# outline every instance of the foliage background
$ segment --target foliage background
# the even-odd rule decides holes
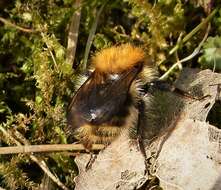
[[[83,74],[90,63],[88,58],[101,49],[113,45],[127,42],[142,46],[157,66],[161,75],[170,80],[176,78],[183,66],[195,68],[209,68],[219,72],[221,68],[221,10],[218,6],[220,2],[211,0],[154,0],[119,0],[113,1],[99,0],[10,0],[8,1],[0,1],[0,110],[0,146],[9,146],[23,144],[46,144],[67,143],[67,138],[65,132],[66,121],[65,117],[67,106],[79,83],[79,76]],[[55,178],[68,188],[73,189],[74,185],[73,179],[77,174],[76,166],[73,160],[74,155],[70,153],[51,153],[49,154],[37,154],[35,158],[28,155],[8,155],[0,156],[0,187],[7,189],[39,189],[45,186],[49,189],[65,189],[61,184],[52,182],[42,170],[39,163],[43,160]],[[72,16],[77,11],[81,13],[80,24],[76,31],[78,36],[74,61],[70,61],[67,55],[67,48],[70,32],[70,25],[72,21],[76,22]],[[189,60],[182,64],[178,62],[190,55]],[[76,3],[80,3],[80,7],[76,7]],[[171,66],[176,69],[170,70]],[[215,117],[220,118],[217,113]]]

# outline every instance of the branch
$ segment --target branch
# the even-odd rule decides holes
[[[38,31],[31,29],[21,27],[16,25],[17,24],[12,23],[9,21],[1,17],[0,16],[0,21],[6,25],[10,26],[14,28],[23,32],[30,33],[34,33],[38,32]]]
[[[68,35],[67,53],[66,59],[68,64],[73,64],[74,62],[76,50],[78,38],[79,29],[81,14],[81,10],[80,3],[81,5],[81,0],[76,0],[74,4],[74,6],[76,9],[76,10],[73,15],[71,19],[71,22]]]
[[[94,22],[91,29],[90,30],[89,36],[88,37],[85,51],[84,56],[82,69],[85,73],[87,67],[87,63],[90,50],[93,40],[96,30],[99,18],[101,13],[102,13],[103,9],[107,2],[107,1],[99,8],[101,9],[99,9]]]
[[[30,159],[36,163],[37,164],[38,164],[41,169],[50,177],[53,182],[54,182],[60,187],[64,190],[68,190],[68,188],[55,176],[53,174],[47,166],[45,162],[43,160],[39,160],[36,156],[32,155],[30,155]],[[6,138],[10,139],[10,141],[17,145],[18,145],[18,147],[22,146],[22,144],[18,141],[6,130],[1,126],[0,125],[0,130],[3,134],[4,136],[5,134]],[[24,144],[27,144],[28,142],[23,136],[22,139],[24,140],[22,140]],[[21,139],[21,133],[19,138],[20,139]]]
[[[47,145],[27,145],[21,146],[23,145],[16,146],[4,147],[0,147],[0,155],[3,154],[16,154],[23,153],[28,154],[26,153],[43,152],[48,152],[63,151],[67,151],[69,150],[74,151],[78,151],[78,152],[82,151],[86,151],[83,145],[81,144],[49,144]],[[94,144],[91,150],[100,150],[104,148],[104,145],[100,144]]]

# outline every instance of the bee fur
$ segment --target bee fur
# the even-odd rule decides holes
[[[145,55],[143,50],[141,48],[135,47],[129,44],[125,44],[120,46],[115,46],[108,48],[104,49],[96,54],[92,59],[92,63],[97,71],[107,73],[118,73],[131,68],[132,67],[141,62],[144,62]]]
[[[114,126],[102,125],[98,126],[92,125],[87,124],[80,127],[75,131],[75,137],[80,140],[85,144],[91,144],[102,143],[107,145],[108,144],[114,140],[121,132],[124,128],[128,128],[130,129],[134,127],[138,118],[138,110],[134,107],[130,107],[129,109],[130,111],[128,116],[127,116],[125,124],[121,126]]]

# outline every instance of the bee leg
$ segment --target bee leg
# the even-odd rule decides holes
[[[81,139],[80,141],[83,145],[85,149],[86,152],[91,152],[92,148],[92,144],[93,144],[89,139],[83,138],[85,139]]]
[[[143,156],[144,158],[145,170],[145,174],[147,174],[148,170],[147,156],[146,153],[143,140],[140,134],[139,136],[138,134],[137,138],[137,142],[139,150]]]
[[[97,135],[91,134],[90,138],[86,138],[82,140],[82,142],[84,146],[86,151],[90,153],[90,158],[88,162],[85,167],[85,171],[87,171],[92,168],[93,163],[96,161],[97,156],[96,152],[97,154],[97,151],[92,151],[92,146],[95,142],[95,144],[99,142],[100,142],[101,138],[101,136]],[[98,141],[96,143],[96,140],[100,140]],[[89,139],[91,138],[94,140]]]
[[[180,89],[175,87],[173,91],[175,93],[182,96],[182,97],[189,98],[191,99],[200,101],[208,97],[211,97],[211,95],[207,95],[201,96],[193,95],[188,92],[186,92]]]
[[[93,163],[94,163],[97,157],[97,155],[92,153],[91,151],[90,154],[90,158],[88,162],[85,167],[85,171],[87,171],[92,168]]]
[[[152,94],[154,93],[154,91],[158,90],[163,91],[176,93],[176,94],[185,98],[191,98],[189,99],[199,100],[199,101],[204,99],[208,97],[210,97],[210,95],[201,95],[203,96],[198,95],[194,95],[189,92],[187,92],[183,90],[178,88],[172,84],[166,81],[161,81],[157,80],[159,81],[154,81],[148,84],[147,85],[147,91]]]
[[[142,121],[142,115],[144,112],[144,102],[141,100],[138,105],[138,109],[139,111],[138,115],[137,130],[137,143],[140,151],[144,158],[145,170],[145,174],[147,174],[149,166],[148,165],[147,160],[148,160],[146,152],[144,143],[142,135],[142,128],[141,130],[142,124],[141,125]]]

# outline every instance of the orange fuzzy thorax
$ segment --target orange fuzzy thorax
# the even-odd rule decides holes
[[[123,45],[111,47],[103,50],[99,52],[92,58],[92,62],[95,67],[96,70],[103,73],[119,73],[126,70],[131,68],[137,64],[139,64],[144,61],[145,57],[145,53],[144,52],[141,48],[132,46],[133,45],[127,44],[123,44]]]

